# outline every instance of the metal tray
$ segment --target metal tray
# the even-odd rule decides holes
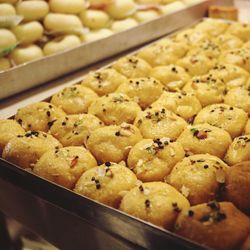
[[[45,57],[41,59],[15,67],[0,73],[0,100],[21,92],[28,89],[49,81],[101,60],[109,57],[118,53],[153,40],[189,24],[200,18],[205,16],[208,6],[213,2],[210,0],[200,0],[200,2],[177,12],[165,15],[151,21],[139,25],[131,29],[112,35],[112,36],[89,43],[83,44],[80,46],[61,53]]]

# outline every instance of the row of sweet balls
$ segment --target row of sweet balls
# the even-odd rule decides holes
[[[30,0],[32,1],[21,1],[16,4],[16,10],[11,4],[5,3],[0,3],[0,16],[4,16],[3,23],[9,25],[11,29],[0,29],[0,36],[4,38],[0,44],[0,52],[4,50],[6,54],[13,50],[11,58],[15,64],[21,64],[28,61],[40,58],[45,55],[48,55],[78,46],[83,42],[89,42],[112,35],[115,32],[119,32],[133,27],[143,22],[156,18],[162,14],[160,10],[156,9],[137,10],[136,4],[132,0],[120,1],[116,1],[103,10],[99,9],[86,9],[84,0],[72,1],[64,1],[50,0],[48,4],[46,1]],[[9,68],[11,65],[6,58],[2,58],[2,70]],[[24,18],[21,24],[15,24],[16,15],[20,15]],[[91,29],[92,31],[87,30],[84,27]],[[119,18],[116,21],[112,18]]]

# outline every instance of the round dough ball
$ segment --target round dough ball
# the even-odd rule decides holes
[[[141,110],[138,104],[126,95],[122,93],[111,93],[111,94],[100,97],[94,101],[92,103],[89,107],[88,112],[96,116],[100,119],[107,125],[114,125],[114,124],[118,125],[124,123],[122,122],[132,123],[134,123],[133,122],[137,115]]]
[[[58,37],[47,43],[45,45],[43,49],[45,55],[49,55],[67,50],[78,46],[81,45],[81,41],[79,37],[75,35],[67,35],[63,37]]]
[[[15,35],[19,43],[23,45],[30,44],[35,42],[40,39],[43,35],[43,30],[44,32],[43,26],[37,21],[32,21],[34,22],[23,23],[25,24],[20,24],[16,26],[12,29],[12,31]]]
[[[231,89],[235,87],[238,87],[245,86],[249,77],[250,77],[249,73],[245,70],[235,65],[231,64],[218,63],[214,68],[213,68],[209,71],[209,75],[212,75],[213,78],[218,78],[222,80],[226,85],[227,89]]]
[[[199,31],[192,29],[184,29],[186,30],[177,33],[174,39],[175,41],[180,42],[186,42],[184,43],[188,45],[191,46],[197,45],[196,44],[208,39],[209,37],[209,35],[208,34],[204,32],[199,30]]]
[[[59,140],[64,147],[67,146],[78,146],[85,145],[88,137],[89,137],[90,133],[96,129],[102,127],[104,124],[96,117],[90,114],[82,114],[78,115],[70,115],[65,117],[61,117],[56,120],[53,124],[50,129],[50,133],[57,139]]]
[[[250,159],[250,134],[248,135],[240,136],[235,138],[229,148],[226,155],[224,160],[230,165],[233,165],[239,163],[243,161],[249,161]]]
[[[14,16],[16,15],[16,11],[13,5],[12,5],[8,3],[1,3],[0,6],[0,16]]]
[[[70,189],[74,188],[76,183],[83,173],[89,169],[97,166],[97,163],[95,159],[84,147],[78,147],[67,147],[59,149],[53,149],[46,152],[42,156],[35,165],[33,169],[34,173],[42,177],[65,187]]]
[[[49,150],[54,150],[60,148],[61,144],[52,136],[43,132],[37,131],[28,131],[23,135],[18,135],[12,138],[6,145],[3,151],[2,157],[6,160],[11,162],[23,168],[29,168],[33,169],[35,164],[40,158],[43,154]]]
[[[226,63],[235,65],[240,67],[244,69],[250,73],[250,49],[242,48],[238,48],[240,49],[225,50],[227,51],[222,52],[219,58],[219,61],[223,62],[221,63]]]
[[[184,69],[178,65],[170,64],[171,65],[164,66],[160,66],[154,67],[150,73],[150,76],[158,80],[162,83],[163,83],[165,87],[171,91],[177,91],[181,89],[190,79],[190,77]]]
[[[7,69],[11,68],[11,64],[9,60],[10,59],[8,59],[4,57],[0,58],[0,72],[3,71],[7,70]]]
[[[48,31],[66,33],[71,33],[75,31],[73,30],[80,29],[83,27],[83,26],[79,17],[75,15],[69,14],[50,13],[45,17],[44,21],[44,25],[45,27]]]
[[[83,0],[73,0],[75,1],[69,0],[49,0],[49,5],[50,9],[52,12],[68,14],[78,14],[85,10],[86,6],[85,5],[85,1]]]
[[[117,164],[112,164],[108,162],[98,167],[92,168],[86,171],[80,178],[76,185],[74,191],[80,194],[88,197],[112,207],[118,208],[122,198],[122,193],[128,191],[134,187],[135,187],[137,183],[137,179],[133,172],[124,166]]]
[[[228,167],[224,162],[215,156],[207,154],[198,154],[184,158],[181,162],[177,163],[170,174],[167,179],[168,183],[173,186],[183,194],[189,201],[191,205],[194,205],[213,200],[217,198],[219,190],[221,184],[224,184],[225,180],[225,172]]]
[[[128,80],[120,85],[116,91],[118,93],[123,93],[127,95],[132,99],[139,104],[142,109],[146,108],[159,98],[163,91],[163,85],[157,80],[153,78],[147,77],[149,78],[133,78]]]
[[[244,130],[244,134],[249,135],[250,135],[250,119],[248,119],[247,123]]]
[[[25,63],[31,61],[41,59],[44,55],[42,50],[39,46],[31,44],[31,45],[16,48],[11,54],[10,57],[14,62],[17,65]]]
[[[224,102],[223,101],[224,99],[224,95],[226,91],[226,87],[223,81],[219,78],[213,76],[207,75],[194,77],[183,87],[183,91],[194,94],[200,102],[203,107],[204,107],[211,104]]]
[[[114,21],[111,26],[111,29],[115,32],[120,32],[124,31],[128,29],[130,29],[138,25],[138,22],[133,18],[126,18],[126,19]]]
[[[141,23],[153,20],[159,17],[159,13],[157,11],[153,10],[139,10],[141,11],[137,11],[134,15],[134,19],[140,23]]]
[[[186,72],[192,76],[196,76],[205,75],[210,69],[214,67],[215,63],[215,60],[210,59],[203,54],[191,54],[193,55],[188,55],[184,57],[175,63],[180,66],[186,70]]]
[[[245,212],[249,214],[250,212],[250,202],[249,204],[250,196],[250,192],[249,194],[250,186],[250,161],[245,161],[247,162],[242,162],[235,165],[229,168],[226,172],[226,181],[225,194],[226,200],[233,202],[238,208]]]
[[[112,31],[109,29],[101,29],[97,30],[91,31],[90,32],[82,36],[81,40],[84,42],[92,42],[98,40],[103,39],[112,35],[113,35],[113,31]]]
[[[130,151],[128,157],[127,163],[129,168],[135,173],[138,179],[144,182],[155,181],[163,181],[165,177],[169,174],[176,163],[180,161],[185,157],[185,153],[180,143],[174,142],[168,138],[163,138],[154,140],[150,139],[146,139],[142,140],[135,145]]]
[[[241,109],[230,106],[226,104],[214,104],[206,107],[201,110],[196,117],[194,121],[194,124],[206,123],[212,124],[210,125],[215,126],[223,129],[227,131],[231,136],[233,138],[240,135],[242,132],[246,124],[248,117],[247,113],[245,112]]]
[[[135,126],[128,124],[124,123],[118,126],[116,125],[99,128],[95,130],[91,133],[89,138],[87,141],[87,147],[99,162],[105,162],[109,161],[118,163],[126,160],[128,154],[132,146],[133,146],[142,139],[140,132]]]
[[[81,84],[82,85],[86,87],[90,88],[94,91],[100,96],[102,96],[113,92],[117,89],[119,85],[125,82],[127,78],[122,75],[115,70],[111,68],[104,68],[106,69],[101,69],[97,71],[93,71],[87,74],[83,80]]]
[[[0,29],[0,38],[1,36],[0,43],[0,51],[4,50],[5,49],[11,48],[16,46],[17,42],[17,40],[14,34],[10,31],[6,29]]]
[[[110,22],[110,18],[106,12],[99,10],[94,10],[88,9],[90,10],[87,10],[82,13],[81,13],[80,17],[82,21],[83,25],[91,29],[99,29],[104,28],[108,26]]]
[[[211,19],[207,19],[201,22],[195,26],[195,31],[201,31],[207,34],[212,38],[216,37],[219,35],[224,33],[228,28],[230,24],[229,23],[219,19],[215,19],[209,18]]]
[[[147,62],[140,58],[135,56],[125,56],[127,57],[123,57],[116,61],[112,66],[112,67],[120,73],[128,78],[135,78],[144,77],[148,77],[151,70],[151,67]]]
[[[197,124],[189,127],[184,130],[177,140],[177,141],[181,143],[184,149],[189,153],[193,154],[208,153],[216,156],[222,159],[226,153],[228,148],[232,142],[231,138],[228,132],[220,128],[204,123],[205,124]]]
[[[237,87],[238,88],[234,88],[228,91],[224,99],[224,103],[235,107],[243,109],[244,111],[248,113],[249,117],[250,115],[250,87],[249,90],[245,88]]]
[[[54,121],[61,117],[65,117],[65,113],[59,108],[58,108],[52,104],[45,102],[37,102],[39,103],[34,103],[22,108],[18,110],[15,116],[15,120],[26,130],[34,130],[47,132]]]
[[[174,112],[174,113],[178,115],[189,122],[193,120],[194,116],[202,109],[201,105],[198,99],[196,98],[194,94],[187,93],[183,92],[168,92],[164,91],[164,92],[157,101],[156,101],[150,106],[155,107],[163,107]]]
[[[238,249],[249,233],[250,227],[250,219],[244,214],[237,209],[232,203],[228,202],[223,202],[219,203],[215,202],[209,202],[211,203],[197,205],[184,210],[180,214],[176,222],[175,228],[176,228],[175,232],[181,236],[189,239],[211,248],[211,249],[226,250],[224,249],[231,250]]]
[[[250,25],[237,22],[233,22],[228,29],[227,32],[228,33],[237,37],[243,41],[246,42],[250,40]]]
[[[125,0],[121,1],[119,0],[115,0],[110,3],[110,4],[106,6],[106,11],[112,18],[119,19],[123,19],[132,14],[136,11],[136,5],[134,1],[132,0]]]
[[[13,138],[18,135],[23,135],[25,132],[23,128],[14,120],[0,120],[0,157],[6,144]]]
[[[178,0],[166,0],[168,1],[164,1],[164,4],[160,6],[159,5],[160,11],[163,15],[168,15],[184,9],[186,8],[186,4],[182,1]],[[188,2],[189,4],[190,0]]]
[[[149,139],[155,139],[165,137],[167,137],[174,140],[178,137],[185,128],[187,124],[184,119],[180,117],[173,113],[173,112],[161,107],[155,107],[157,108],[147,109],[143,112],[139,113],[136,119],[134,124],[139,128],[143,137]]]
[[[49,7],[47,2],[45,1],[32,0],[28,1],[19,1],[16,6],[16,11],[18,15],[20,15],[24,17],[24,21],[31,21],[40,20],[44,18],[48,13],[49,11]]]
[[[138,187],[135,187],[126,194],[121,201],[120,210],[143,220],[147,221],[156,225],[170,230],[173,229],[174,224],[176,219],[180,211],[189,207],[189,203],[185,197],[179,193],[176,189],[165,183],[161,182],[150,182],[142,184]]]
[[[222,50],[227,50],[234,49],[242,47],[243,44],[242,39],[241,41],[238,37],[225,33],[227,34],[222,34],[215,38],[214,40],[218,45],[219,43]]]
[[[96,93],[92,90],[83,86],[79,85],[72,85],[74,86],[67,87],[58,93],[52,96],[51,103],[58,107],[62,108],[67,114],[74,114],[87,113],[87,111],[92,102],[98,97]]]

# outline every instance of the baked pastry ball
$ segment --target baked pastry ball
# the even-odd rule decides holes
[[[240,163],[239,163],[227,169],[226,173],[226,177],[225,196],[226,200],[233,202],[238,208],[245,212],[249,214],[250,212],[250,202],[249,204],[250,196],[250,192],[249,194],[250,186],[250,161],[245,161]]]
[[[90,105],[98,96],[94,91],[86,87],[79,85],[75,85],[73,86],[67,87],[58,93],[52,96],[51,101],[51,103],[58,107],[62,108],[67,114],[75,114],[86,113]]]
[[[209,71],[209,75],[211,74],[213,78],[219,78],[225,82],[227,89],[232,89],[230,88],[245,86],[245,83],[246,85],[248,79],[250,76],[248,72],[240,67],[237,66],[232,64],[219,63],[213,68]]]
[[[118,208],[122,198],[122,193],[128,191],[134,187],[135,187],[137,183],[137,179],[134,173],[126,167],[122,165],[107,162],[100,166],[92,168],[83,173],[76,185],[74,191],[82,195],[86,196],[99,202],[103,203],[112,207]]]
[[[225,172],[228,167],[224,162],[217,157],[207,154],[197,154],[184,158],[181,162],[177,163],[170,174],[167,179],[168,183],[173,186],[183,194],[189,201],[191,205],[194,205],[210,201],[216,198],[218,194],[219,190],[221,184],[224,184],[225,180]]]
[[[123,57],[116,61],[112,66],[112,67],[120,73],[128,78],[148,77],[151,69],[151,67],[147,62],[140,58],[132,55],[133,56],[129,56]]]
[[[102,96],[113,92],[117,89],[119,85],[126,81],[126,78],[115,70],[111,68],[104,68],[106,69],[101,69],[97,71],[93,71],[86,75],[86,76],[81,83],[81,85],[89,88],[96,92],[99,96]]]
[[[90,135],[89,139],[87,141],[87,147],[99,162],[105,162],[109,161],[118,163],[127,159],[127,156],[131,148],[138,142],[143,139],[142,138],[141,134],[138,128],[134,126],[129,124],[124,123],[120,125],[107,126],[94,130]]]
[[[88,110],[89,113],[94,115],[96,116],[100,119],[107,125],[111,125],[116,124],[118,125],[124,123],[122,122],[133,123],[137,115],[141,110],[139,105],[125,94],[121,93],[111,93],[111,94],[100,97],[93,102],[90,106]]]
[[[225,50],[227,51],[222,52],[220,58],[219,56],[219,60],[223,63],[233,64],[240,67],[244,69],[250,73],[250,49],[242,48],[238,48],[240,49]]]
[[[227,33],[231,34],[239,38],[243,41],[246,42],[250,40],[250,25],[237,22],[235,22],[231,24],[227,31]]]
[[[22,135],[26,132],[25,131],[15,120],[0,120],[0,157],[1,155],[3,150],[7,143],[13,138],[18,135]]]
[[[196,117],[193,124],[207,123],[225,130],[230,134],[232,138],[239,136],[242,132],[246,124],[248,117],[247,113],[241,109],[230,106],[226,104],[214,104],[206,107],[201,110]]]
[[[178,43],[174,44],[174,42],[166,39],[154,44],[143,49],[139,51],[137,55],[138,57],[143,59],[153,66],[153,67],[162,65],[166,65],[174,63],[178,60],[178,58],[185,54],[187,50],[183,44],[182,43]]]
[[[209,247],[212,249],[225,250],[225,249],[229,250],[240,249],[241,244],[245,240],[249,233],[250,227],[250,219],[233,205],[232,203],[228,202],[211,202],[204,204],[196,205],[182,211],[179,215],[176,222],[175,229],[175,233],[179,234],[179,235],[201,244]]]
[[[185,157],[185,153],[183,148],[181,144],[177,142],[174,142],[168,138],[162,138],[154,140],[150,139],[145,139],[139,142],[130,150],[127,161],[128,166],[136,175],[138,179],[144,182],[155,181],[162,181],[171,171],[175,164],[181,160]]]
[[[230,165],[233,165],[239,163],[243,161],[249,161],[250,159],[250,134],[246,135],[245,135],[237,137],[234,139],[228,150],[224,160]]]
[[[127,193],[123,198],[120,205],[120,210],[134,216],[154,224],[161,227],[171,230],[179,213],[184,209],[190,207],[188,200],[182,195],[174,188],[166,183],[160,182],[148,182],[134,188]]]
[[[121,84],[116,91],[118,93],[124,93],[140,105],[141,108],[144,109],[146,108],[155,101],[159,98],[163,91],[163,85],[157,80],[151,77],[144,77],[140,78],[132,78]]]
[[[202,31],[198,31],[190,28],[191,29],[186,29],[183,31],[177,33],[174,39],[175,41],[179,42],[183,42],[183,41],[190,46],[193,46],[200,42],[201,42],[208,39],[209,37],[210,36],[206,33]]]
[[[222,34],[228,29],[229,25],[229,23],[223,20],[217,19],[208,19],[202,22],[201,22],[194,27],[195,31],[201,31],[208,34],[211,38],[216,37],[221,34]]]
[[[33,169],[33,172],[38,175],[51,181],[70,189],[74,188],[76,183],[82,174],[89,169],[97,166],[97,162],[90,152],[83,147],[71,146],[73,147],[67,147],[59,149],[53,149],[46,152],[42,156],[35,165]]]
[[[57,107],[52,104],[45,102],[37,102],[39,103],[34,103],[27,106],[18,110],[15,116],[15,120],[26,130],[42,131],[47,132],[54,121],[61,117],[64,117],[65,115],[64,111]]]
[[[99,29],[104,28],[108,26],[110,22],[110,18],[108,14],[104,11],[100,10],[96,10],[88,9],[90,10],[83,11],[80,16],[81,19],[84,25],[85,26],[91,29]]]
[[[194,94],[182,92],[170,92],[164,91],[160,98],[151,105],[153,107],[163,107],[174,112],[176,114],[188,121],[192,120],[193,117],[202,109],[201,105],[199,101],[195,96]]]
[[[163,66],[158,66],[153,68],[150,73],[150,76],[160,81],[165,87],[171,91],[176,91],[181,89],[190,79],[190,77],[188,73],[183,68],[179,66],[174,64],[169,64],[171,65]]]
[[[78,115],[69,115],[65,117],[62,117],[56,120],[53,124],[50,129],[50,133],[57,139],[61,142],[64,147],[67,146],[78,146],[85,145],[87,139],[91,132],[98,128],[102,127],[104,125],[103,122],[93,115],[89,114],[82,114]]]
[[[204,123],[202,124],[196,124],[192,126],[187,127],[181,134],[177,140],[178,142],[182,144],[183,148],[189,153],[193,154],[208,153],[216,156],[222,159],[225,155],[229,146],[232,142],[231,138],[228,132],[220,128]]]
[[[225,96],[224,101],[224,103],[235,107],[243,109],[250,117],[250,87],[249,90],[246,88],[238,87],[230,90],[229,90]]]
[[[184,57],[176,62],[177,64],[178,65],[185,69],[188,74],[192,76],[198,76],[206,74],[215,64],[215,61],[211,59],[210,59],[203,54],[191,54],[193,55],[188,55]]]
[[[244,134],[250,134],[250,119],[248,119],[247,123],[244,130]]]
[[[3,151],[2,157],[7,160],[23,168],[29,168],[33,169],[34,165],[45,152],[52,149],[54,150],[59,148],[62,146],[57,139],[50,135],[46,133],[38,131],[28,131],[23,135],[18,135],[12,138],[6,145]]]
[[[173,112],[162,107],[154,107],[156,108],[147,109],[144,111],[139,113],[135,120],[134,124],[139,128],[141,133],[144,138],[149,139],[154,139],[166,137],[175,140],[181,133],[185,128],[187,124],[184,119],[178,116]]]
[[[203,107],[204,107],[211,104],[224,102],[223,101],[224,95],[226,91],[226,87],[223,81],[219,78],[213,76],[207,75],[194,77],[184,86],[182,90],[188,93],[191,93],[195,95],[200,102]]]
[[[222,50],[227,50],[234,49],[242,47],[243,43],[242,40],[237,37],[233,35],[229,34],[225,33],[227,34],[222,34],[215,38],[214,41],[219,44]]]

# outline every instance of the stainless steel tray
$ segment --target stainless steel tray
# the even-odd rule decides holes
[[[0,73],[0,100],[7,97],[49,81],[101,60],[109,57],[123,51],[153,40],[191,23],[205,15],[208,7],[212,2],[211,0],[201,0],[201,2],[174,13],[162,16],[152,21],[147,22],[136,27],[113,35],[109,37],[93,42],[85,44],[70,50],[43,58],[35,61],[18,66]]]

